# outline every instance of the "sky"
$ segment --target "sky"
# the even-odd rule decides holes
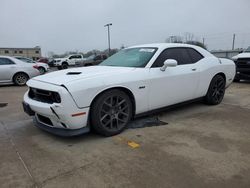
[[[184,36],[186,32],[194,34],[194,39],[202,41],[202,37],[209,50],[224,49],[228,49],[232,48],[232,42],[233,34],[236,33],[235,48],[245,48],[250,45],[250,0],[0,0],[0,47],[31,47],[40,46],[42,50],[42,55],[47,56],[50,52],[59,53],[63,53],[67,51],[75,51],[84,52],[95,49],[103,50],[108,48],[107,29],[104,25],[108,23],[114,24],[110,27],[111,41],[111,48],[119,48],[122,46],[128,46],[149,43],[164,42],[171,35]]]

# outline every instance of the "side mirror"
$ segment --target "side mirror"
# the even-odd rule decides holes
[[[167,59],[164,63],[164,64],[160,69],[161,71],[165,71],[167,67],[176,67],[178,63],[177,62],[176,60],[172,59]]]

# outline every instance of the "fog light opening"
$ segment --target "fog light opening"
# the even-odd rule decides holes
[[[61,121],[62,126],[65,128],[67,128],[67,126],[63,123]]]

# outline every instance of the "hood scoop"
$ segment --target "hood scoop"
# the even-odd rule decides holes
[[[78,75],[82,73],[83,72],[69,72],[65,75]]]

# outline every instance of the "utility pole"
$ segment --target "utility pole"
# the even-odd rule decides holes
[[[232,50],[234,50],[235,42],[235,40],[236,34],[233,34],[233,39],[232,46]]]
[[[205,47],[205,38],[204,37],[202,38],[203,44]]]
[[[104,27],[108,27],[108,42],[109,50],[108,48],[109,52],[109,56],[111,51],[110,44],[110,26],[112,26],[112,23],[107,23],[109,24],[104,25]]]

